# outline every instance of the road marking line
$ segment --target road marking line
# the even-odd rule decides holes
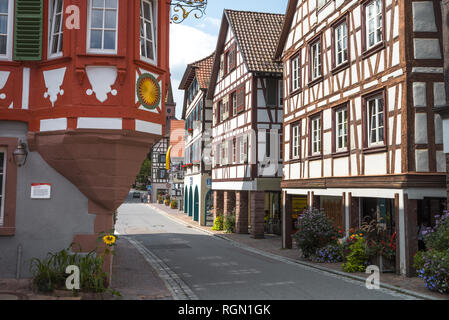
[[[137,241],[126,236],[122,237],[132,244],[142,255],[145,259],[156,271],[161,279],[163,280],[171,294],[174,300],[199,300],[198,298],[182,279],[174,272],[160,259],[150,251],[141,243]]]

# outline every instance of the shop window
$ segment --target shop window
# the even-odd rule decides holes
[[[394,201],[393,199],[375,198],[361,198],[361,224],[370,222],[377,219],[379,223],[378,226],[383,230],[387,231],[387,233],[390,237],[395,231],[395,222]]]
[[[155,28],[156,30],[155,16],[155,12],[157,12],[154,7],[154,2],[149,0],[141,0],[140,5],[141,10],[140,17],[140,54],[143,59],[147,59],[154,64],[156,60],[156,35]]]
[[[63,39],[63,20],[64,15],[63,8],[64,8],[63,4],[63,0],[50,0],[49,23],[49,42],[48,57],[57,57],[62,55]]]
[[[109,53],[113,54],[117,53],[118,4],[118,0],[90,0],[89,3],[88,32],[88,51],[94,53]]]

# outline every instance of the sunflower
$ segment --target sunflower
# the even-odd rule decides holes
[[[105,244],[110,246],[114,245],[116,241],[116,237],[112,235],[107,235],[103,237],[103,240]]]

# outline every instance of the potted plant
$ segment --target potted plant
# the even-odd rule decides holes
[[[178,207],[178,201],[175,199],[171,201],[170,205],[171,209],[177,209]]]

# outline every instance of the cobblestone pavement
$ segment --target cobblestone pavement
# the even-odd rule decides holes
[[[301,258],[297,249],[282,249],[282,241],[280,236],[274,235],[266,235],[264,239],[252,239],[249,235],[235,234],[227,234],[222,231],[213,231],[211,227],[199,226],[197,222],[192,221],[192,218],[178,210],[174,210],[164,205],[158,204],[149,204],[149,206],[170,217],[179,221],[226,239],[259,250],[272,254],[295,260],[299,263],[303,263],[309,266],[315,267],[332,272],[340,274],[345,274],[356,279],[366,279],[367,275],[361,272],[349,274],[343,273],[341,263],[314,263]],[[421,296],[436,299],[449,300],[449,295],[444,295],[436,292],[432,292],[425,288],[423,280],[417,277],[406,277],[399,275],[388,273],[383,273],[380,280],[382,285],[383,284],[407,291],[413,292]]]

